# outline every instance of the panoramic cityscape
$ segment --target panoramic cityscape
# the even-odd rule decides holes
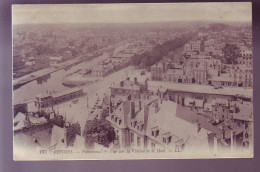
[[[254,148],[253,115],[253,65],[251,8],[250,3],[222,3],[224,8],[206,19],[201,16],[180,19],[162,20],[153,8],[158,4],[138,5],[116,4],[126,8],[113,12],[123,16],[115,18],[115,22],[102,16],[107,12],[114,9],[115,5],[96,5],[96,22],[92,22],[91,15],[81,18],[89,22],[71,22],[71,18],[66,18],[65,12],[61,22],[58,15],[52,22],[40,22],[36,15],[35,20],[27,17],[34,14],[28,6],[13,6],[13,119],[14,141],[14,160],[81,159],[123,159],[176,158],[252,157]],[[244,12],[237,11],[241,16],[242,21],[232,18],[218,20],[212,17],[230,11],[230,16],[235,15],[235,11],[228,8],[229,4],[235,5]],[[157,13],[165,11],[164,17],[168,18],[168,9],[177,9],[176,4],[160,4]],[[192,16],[200,8],[195,5],[181,4],[181,10],[189,10],[188,15]],[[42,4],[34,7],[44,10],[41,15],[46,14],[52,10]],[[82,8],[88,10],[88,5],[75,6],[81,13]],[[137,12],[132,19],[126,17],[131,11]],[[27,12],[24,19],[20,19],[23,10]],[[68,13],[67,7],[63,5],[59,8]],[[209,8],[215,3],[203,3]],[[151,17],[145,17],[149,10],[152,12]],[[148,9],[138,13],[144,6]],[[143,19],[135,18],[139,14]]]

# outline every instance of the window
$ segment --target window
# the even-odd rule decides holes
[[[134,141],[134,133],[131,133],[130,136],[130,140],[132,144]]]
[[[168,137],[168,143],[171,143],[171,137],[172,136]]]
[[[119,140],[119,130],[117,130],[116,133],[116,140]]]
[[[159,134],[159,130],[157,130],[155,136],[156,138]]]
[[[152,131],[152,136],[154,136],[154,131]]]
[[[155,148],[155,143],[152,142],[151,145],[152,150],[156,149]]]
[[[248,138],[249,136],[247,132],[245,134],[245,138]]]
[[[163,137],[163,143],[166,143],[166,138]]]
[[[134,124],[134,129],[136,127],[137,121],[135,121]]]
[[[137,145],[138,147],[141,146],[140,137],[137,137]]]

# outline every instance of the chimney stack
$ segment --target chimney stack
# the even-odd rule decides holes
[[[235,152],[234,151],[236,148],[236,131],[232,130],[231,131],[231,152]]]
[[[113,107],[112,104],[111,97],[110,95],[109,104],[109,113],[111,114],[113,112],[112,107]]]
[[[143,110],[142,109],[142,103],[140,99],[138,102],[139,107],[139,111]]]
[[[225,130],[222,130],[222,138],[225,139]]]
[[[144,107],[144,131],[146,134],[148,122],[149,111],[149,107],[145,106]]]
[[[124,101],[122,107],[123,105],[123,112],[124,116],[122,117],[124,117],[123,121],[125,126],[127,126],[129,117],[128,115],[130,111],[129,101],[125,101],[125,103]]]
[[[214,136],[214,145],[213,152],[214,150],[214,154],[215,156],[218,150],[218,137]]]
[[[135,103],[134,102],[130,102],[130,107],[131,119],[133,119],[134,118],[136,114],[135,113]]]

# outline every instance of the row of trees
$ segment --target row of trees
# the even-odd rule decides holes
[[[158,62],[171,51],[174,51],[181,47],[185,44],[192,39],[193,35],[192,33],[186,33],[188,34],[184,34],[178,37],[173,40],[166,41],[166,42],[160,45],[155,46],[150,52],[145,52],[141,54],[133,56],[132,59],[132,61],[133,65],[145,68],[148,68],[154,64]]]

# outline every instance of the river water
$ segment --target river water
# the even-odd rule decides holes
[[[79,64],[73,66],[68,69],[62,69],[42,78],[42,79],[35,80],[25,85],[24,85],[17,89],[13,91],[13,104],[15,104],[26,101],[34,99],[37,95],[43,92],[50,91],[56,91],[56,92],[68,89],[69,88],[63,85],[62,84],[63,77],[67,75],[80,69],[84,69],[91,68],[99,61],[102,59],[108,58],[109,54],[107,53],[102,53],[104,54],[88,61],[83,62]],[[121,51],[127,47],[128,43],[124,41],[124,43],[116,47],[113,52],[114,53]]]
[[[61,84],[64,76],[80,69],[83,69],[90,68],[94,65],[100,60],[108,57],[108,54],[104,53],[104,54],[89,61],[86,61],[76,65],[69,67],[71,68],[66,69],[62,69],[44,77],[41,79],[35,80],[13,91],[13,97],[14,95],[13,103],[15,104],[21,102],[30,100],[35,98],[35,96],[43,92],[48,91],[60,91],[68,89],[69,88]]]

